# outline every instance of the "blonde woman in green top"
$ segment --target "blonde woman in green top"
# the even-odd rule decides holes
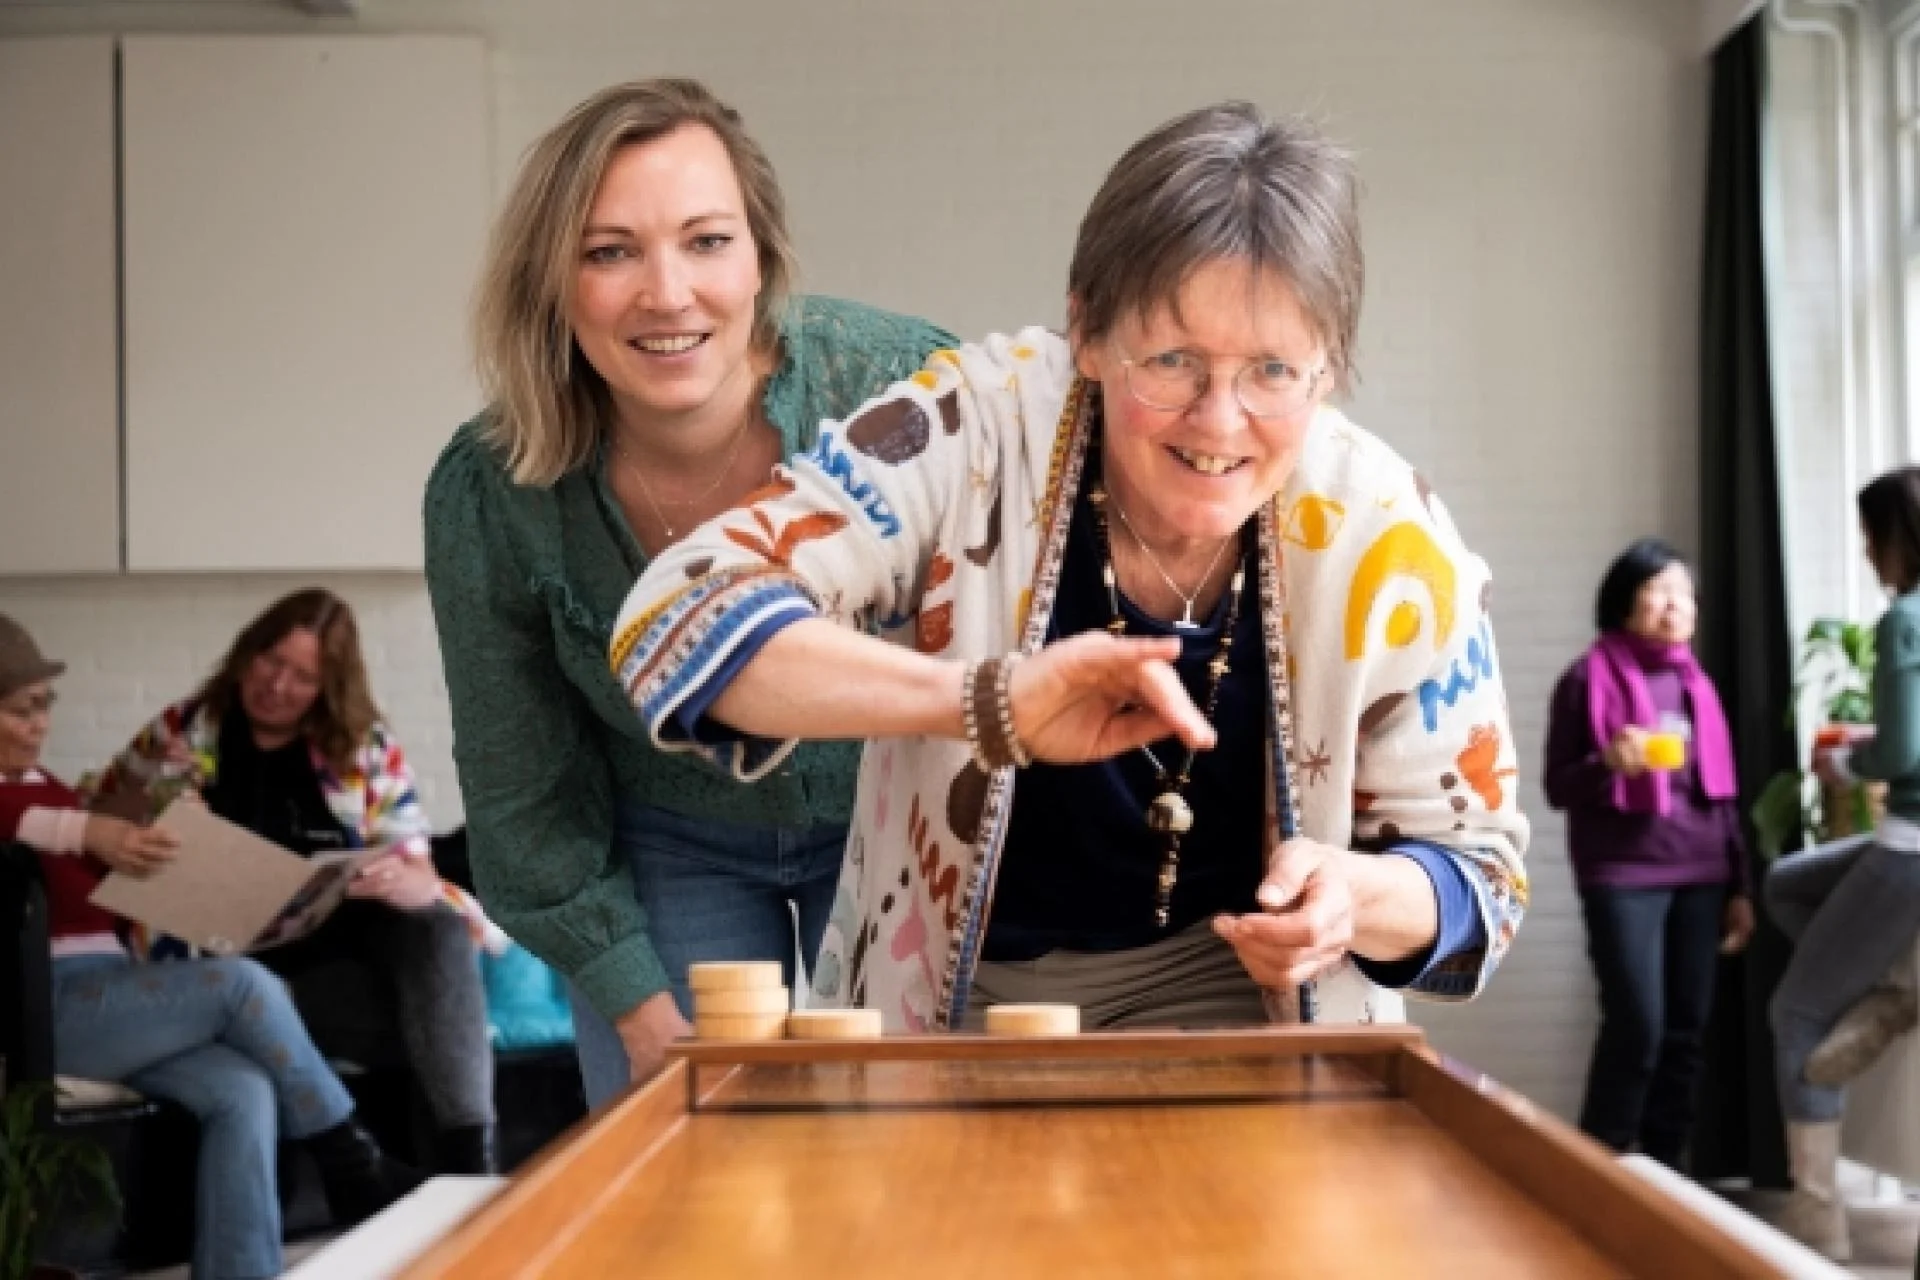
[[[496,228],[478,303],[476,343],[490,408],[455,434],[430,479],[425,502],[427,577],[443,654],[476,886],[496,921],[571,980],[582,1070],[591,1104],[658,1070],[668,1042],[688,1031],[687,965],[696,960],[812,957],[831,907],[852,796],[858,744],[812,746],[761,785],[745,789],[693,757],[657,753],[605,662],[614,619],[639,572],[667,546],[769,481],[774,464],[811,446],[818,421],[846,417],[872,394],[913,372],[952,337],[919,321],[825,298],[789,298],[794,261],[773,168],[733,111],[691,80],[655,80],[609,88],[580,105],[531,150]]]

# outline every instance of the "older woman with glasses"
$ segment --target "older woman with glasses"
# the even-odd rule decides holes
[[[1110,173],[1082,223],[1068,281],[1069,334],[1033,329],[932,355],[924,369],[835,424],[773,483],[660,555],[633,589],[610,658],[639,715],[663,749],[699,752],[744,780],[766,776],[802,738],[867,740],[839,894],[813,979],[823,1001],[877,1006],[893,1029],[971,1025],[995,1002],[1073,1002],[1088,1026],[1220,1026],[1317,1015],[1326,1020],[1398,1017],[1398,989],[1462,999],[1480,991],[1510,943],[1527,901],[1513,751],[1487,610],[1489,576],[1416,471],[1325,402],[1350,378],[1362,279],[1354,177],[1347,157],[1309,127],[1230,102],[1176,118],[1134,145]]]

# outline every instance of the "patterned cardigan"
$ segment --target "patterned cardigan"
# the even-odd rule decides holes
[[[933,656],[980,657],[1043,643],[1099,394],[1075,375],[1066,341],[1041,329],[933,354],[924,369],[821,432],[817,446],[763,490],[659,556],[632,590],[609,656],[636,709],[663,749],[698,751],[744,780],[765,775],[794,744],[750,738],[690,741],[673,714],[759,629],[796,610],[866,626]],[[1468,876],[1487,944],[1437,965],[1413,989],[1439,999],[1477,995],[1506,951],[1527,905],[1526,822],[1515,803],[1515,756],[1489,619],[1490,573],[1463,545],[1441,502],[1409,464],[1331,407],[1320,409],[1286,489],[1258,514],[1260,590],[1269,682],[1270,839],[1302,834],[1335,846],[1380,850],[1411,840],[1443,847]],[[1017,771],[980,772],[963,741],[902,737],[867,744],[839,892],[814,975],[822,1001],[879,1007],[891,1029],[958,1026],[987,924]],[[1401,1001],[1346,963],[1318,980],[1311,1011],[1274,992],[1274,1016],[1360,1022],[1403,1017]]]
[[[328,808],[345,832],[352,848],[390,847],[411,857],[430,857],[432,828],[419,799],[405,754],[387,726],[376,721],[344,771],[337,770],[317,748],[310,748],[310,759]],[[114,796],[130,792],[143,794],[148,820],[185,790],[200,791],[212,783],[219,770],[219,723],[207,707],[190,698],[166,708],[142,729],[105,770],[84,779],[80,790],[91,808],[116,808]],[[493,926],[476,900],[455,885],[441,881],[441,898],[465,918],[477,944],[497,953],[506,946],[506,936]]]

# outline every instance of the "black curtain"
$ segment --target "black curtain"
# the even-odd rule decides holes
[[[1740,768],[1743,814],[1774,771],[1793,765],[1795,747],[1785,716],[1791,698],[1792,646],[1785,596],[1761,223],[1761,136],[1765,34],[1761,15],[1729,38],[1712,58],[1700,359],[1700,658],[1723,697]],[[1761,925],[1746,955],[1723,964],[1713,1025],[1709,1029],[1702,1105],[1693,1147],[1693,1171],[1700,1177],[1746,1176],[1761,1186],[1787,1186],[1783,1135],[1773,1074],[1766,1004],[1785,964],[1789,946],[1761,911]],[[1753,865],[1756,888],[1763,868]]]

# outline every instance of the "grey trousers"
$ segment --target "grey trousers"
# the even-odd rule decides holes
[[[1853,837],[1780,859],[1767,876],[1764,895],[1771,916],[1795,943],[1794,954],[1771,1000],[1770,1015],[1775,1041],[1777,1079],[1783,1110],[1789,1120],[1807,1122],[1837,1121],[1845,1106],[1843,1089],[1810,1085],[1803,1079],[1804,1064],[1842,1015],[1879,982],[1893,964],[1911,951],[1920,932],[1920,854],[1891,851],[1864,837]]]
[[[399,911],[376,902],[348,901],[309,939],[259,953],[256,958],[286,979],[315,1043],[329,1058],[350,1060],[367,1067],[407,1065],[418,1079],[439,1127],[446,1130],[495,1122],[493,1058],[484,992],[475,948],[463,919],[442,903],[421,911]]]
[[[1267,1024],[1269,1020],[1261,993],[1229,945],[1204,921],[1147,947],[1108,953],[1050,952],[1033,961],[979,963],[962,1025],[969,1030],[982,1030],[987,1006],[1005,1003],[1064,1003],[1079,1006],[1083,1029],[1148,1028],[1204,1029]]]

